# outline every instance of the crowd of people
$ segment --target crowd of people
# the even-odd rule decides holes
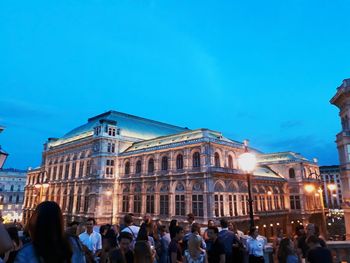
[[[6,228],[0,223],[0,254],[0,262],[31,263],[59,263],[63,262],[82,263],[211,263],[260,263],[265,262],[264,254],[267,241],[265,237],[259,235],[258,228],[252,227],[247,236],[233,223],[222,218],[217,226],[214,220],[209,220],[206,227],[196,223],[193,214],[188,214],[186,222],[179,222],[174,219],[167,226],[159,220],[153,220],[148,213],[144,216],[140,226],[135,225],[133,214],[125,214],[122,225],[113,225],[107,224],[98,227],[94,218],[88,218],[84,223],[73,221],[65,228],[61,210],[57,203],[50,201],[45,201],[37,206],[35,211],[29,222],[22,232],[18,226],[10,226]],[[286,263],[332,263],[331,251],[326,248],[326,243],[320,234],[317,226],[313,224],[308,224],[305,231],[303,226],[298,226],[294,236],[290,235],[285,236],[282,230],[277,231],[273,244],[275,262]]]

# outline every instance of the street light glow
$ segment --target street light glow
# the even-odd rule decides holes
[[[337,186],[334,184],[328,184],[328,186],[327,186],[330,191],[333,191],[337,189]]]
[[[238,161],[240,169],[244,171],[244,172],[251,173],[255,170],[257,162],[256,156],[252,153],[246,152],[239,156]]]
[[[306,192],[310,193],[314,191],[315,190],[315,186],[311,184],[306,184],[308,185],[304,185],[306,186],[304,187],[306,191]]]

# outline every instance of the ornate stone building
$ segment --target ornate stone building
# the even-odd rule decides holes
[[[26,175],[27,175],[26,171],[15,169],[8,168],[10,169],[0,169],[0,210],[4,219],[6,223],[15,221],[21,221],[22,217],[22,208],[24,196],[24,188],[26,184]]]
[[[237,158],[244,151],[243,144],[224,137],[220,132],[204,129],[191,130],[113,111],[110,111],[89,119],[87,123],[75,129],[59,139],[50,138],[44,147],[42,167],[29,173],[26,191],[26,200],[24,208],[24,220],[27,221],[37,202],[48,199],[59,203],[67,220],[82,220],[90,215],[97,218],[99,223],[116,222],[125,214],[132,212],[140,219],[146,213],[150,213],[153,217],[168,221],[173,218],[184,221],[188,213],[194,213],[197,222],[204,223],[209,219],[218,219],[224,217],[243,223],[248,220],[247,190],[246,177],[238,167]],[[316,177],[319,173],[317,164],[309,161],[297,154],[291,152],[272,154],[265,154],[253,149],[249,149],[257,154],[260,163],[253,175],[254,215],[259,226],[264,227],[267,235],[277,227],[291,227],[294,221],[308,222],[312,213],[319,211],[321,202],[316,192],[312,192],[314,204],[299,187],[312,183],[319,187]],[[302,205],[304,199],[309,201],[307,206]],[[290,191],[293,195],[290,199]]]
[[[342,183],[340,179],[340,170],[339,165],[334,165],[330,166],[320,166],[320,172],[322,180],[323,188],[324,189],[323,194],[325,207],[332,209],[338,209],[341,207],[342,203]]]
[[[336,136],[336,141],[338,150],[340,165],[340,170],[342,185],[343,203],[342,208],[344,209],[344,213],[346,232],[346,238],[350,240],[350,120],[350,79],[344,79],[342,85],[337,88],[337,91],[333,98],[330,101],[331,103],[339,108],[339,115],[341,122],[341,130]]]

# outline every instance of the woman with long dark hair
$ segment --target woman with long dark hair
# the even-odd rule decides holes
[[[169,227],[169,231],[171,239],[173,239],[174,238],[176,234],[175,231],[176,226],[178,226],[178,223],[176,219],[172,219],[174,220],[171,220]]]
[[[298,257],[295,252],[293,243],[289,238],[285,238],[280,241],[279,248],[277,252],[278,262],[281,263],[298,263],[300,262]]]
[[[41,203],[36,207],[35,211],[30,220],[28,228],[31,240],[31,242],[26,245],[19,251],[15,260],[15,263],[62,263],[85,262],[85,258],[82,256],[75,257],[72,261],[73,252],[70,240],[66,235],[64,231],[63,218],[61,210],[57,203],[50,201],[46,201]]]
[[[153,263],[155,258],[155,254],[152,250],[148,242],[146,241],[136,241],[134,249],[134,263]]]

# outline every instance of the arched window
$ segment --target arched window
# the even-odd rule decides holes
[[[73,207],[74,195],[74,191],[72,188],[69,194],[68,201],[68,212],[71,213],[72,213]]]
[[[140,174],[142,170],[142,165],[141,160],[138,160],[136,163],[136,174]]]
[[[85,192],[84,201],[84,211],[85,213],[88,212],[89,202],[89,189],[87,188]]]
[[[129,175],[130,173],[130,162],[129,161],[125,163],[125,175]]]
[[[231,155],[229,155],[228,158],[228,164],[229,168],[233,169],[234,168],[233,163],[233,159]]]
[[[10,191],[13,191],[14,189],[14,185],[11,185]]]
[[[220,157],[218,153],[216,151],[214,156],[215,162],[215,167],[220,167]]]
[[[16,195],[16,204],[20,203],[19,202],[19,195]]]
[[[9,198],[9,203],[12,203],[12,195],[10,195]]]
[[[183,156],[182,154],[178,154],[176,158],[176,169],[179,170],[183,169]]]
[[[290,179],[294,179],[295,177],[295,170],[292,168],[290,168],[289,171],[289,177]]]
[[[200,167],[200,156],[199,152],[195,152],[193,155],[193,167]]]
[[[168,157],[164,156],[163,158],[162,156],[161,166],[161,170],[163,171],[167,171],[168,169]]]
[[[154,162],[153,158],[150,158],[148,162],[148,173],[153,173],[154,171]]]

